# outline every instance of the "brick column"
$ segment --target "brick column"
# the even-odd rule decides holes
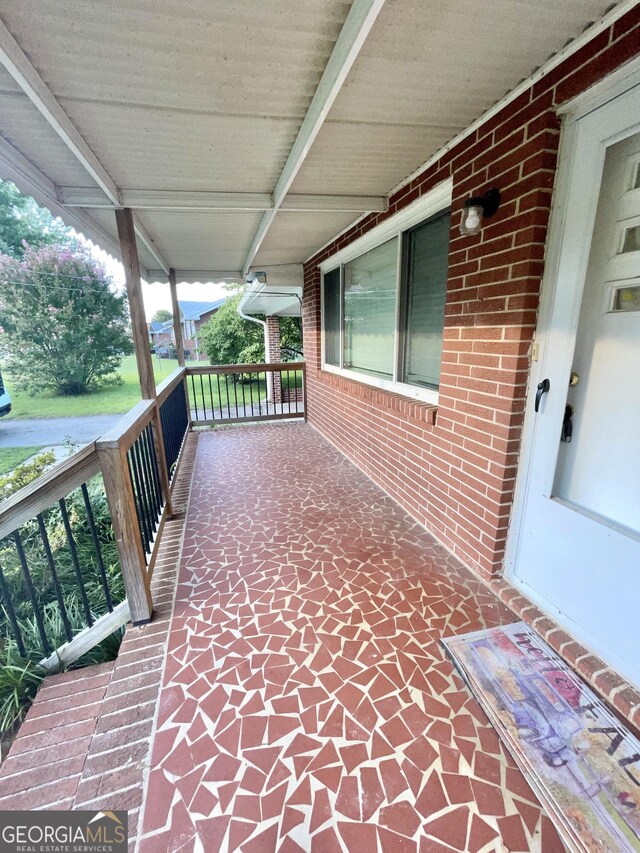
[[[267,316],[265,330],[265,359],[266,363],[279,363],[281,360],[280,347],[280,336],[279,317],[275,316]],[[279,404],[282,400],[281,373],[271,373],[267,375],[267,386],[268,398],[271,402]]]

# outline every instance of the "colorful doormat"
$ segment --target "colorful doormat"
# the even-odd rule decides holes
[[[640,742],[610,713],[602,702],[540,637],[524,622],[443,639],[447,650],[538,796],[554,819],[568,847],[576,851],[640,851]]]

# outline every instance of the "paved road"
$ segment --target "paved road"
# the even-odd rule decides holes
[[[0,419],[0,447],[21,446],[45,446],[62,445],[68,440],[77,445],[83,445],[94,440],[109,429],[122,415],[97,415],[62,418],[32,419]]]

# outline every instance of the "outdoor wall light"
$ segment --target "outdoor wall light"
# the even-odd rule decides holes
[[[469,198],[464,205],[460,227],[460,233],[465,236],[479,233],[482,223],[482,219],[493,216],[498,209],[501,199],[501,195],[498,189],[492,188],[483,195]]]

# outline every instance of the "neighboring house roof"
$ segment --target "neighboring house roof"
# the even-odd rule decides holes
[[[199,320],[204,315],[220,308],[226,301],[228,297],[224,297],[212,302],[203,302],[179,301],[179,306],[184,320]]]
[[[152,321],[148,324],[149,326],[149,331],[152,333],[158,333],[164,330],[166,325],[165,321]]]

